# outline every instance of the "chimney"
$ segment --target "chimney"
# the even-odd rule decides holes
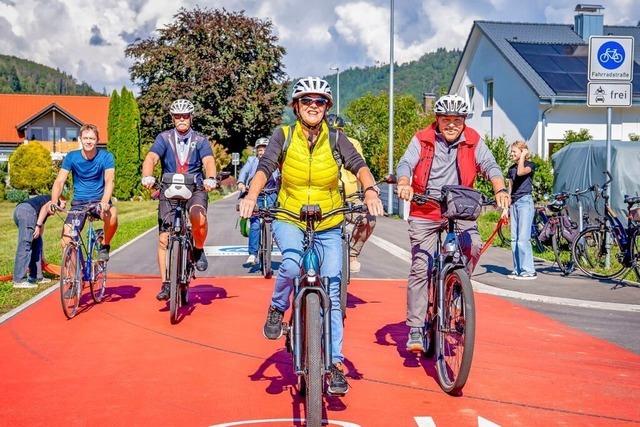
[[[582,39],[588,42],[590,35],[603,35],[603,15],[601,11],[605,8],[601,5],[587,4],[576,4],[575,11],[577,13],[574,18],[575,25],[574,30]]]
[[[423,106],[425,113],[427,113],[433,109],[433,105],[434,103],[436,98],[435,93],[427,92],[423,92]]]

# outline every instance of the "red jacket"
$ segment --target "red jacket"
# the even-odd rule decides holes
[[[420,158],[413,172],[412,187],[415,193],[424,194],[428,184],[431,169],[435,152],[435,140],[436,122],[428,127],[419,131],[415,135],[420,144],[421,148]],[[463,132],[465,140],[458,145],[457,152],[457,167],[461,185],[472,187],[474,183],[478,170],[475,157],[475,148],[480,139],[480,135],[476,131],[469,127],[465,127]],[[410,208],[410,215],[416,217],[432,220],[441,220],[441,210],[439,205],[434,202],[429,202],[423,205],[418,205],[415,203],[411,203]]]

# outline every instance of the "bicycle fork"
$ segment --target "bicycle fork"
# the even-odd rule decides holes
[[[327,372],[330,368],[331,362],[331,318],[330,314],[331,302],[325,289],[329,287],[328,278],[323,278],[323,286],[301,286],[299,276],[294,279],[294,303],[293,307],[294,311],[293,334],[294,348],[294,368],[297,375],[304,374],[302,358],[303,353],[302,342],[302,302],[307,293],[312,292],[316,292],[320,298],[323,311],[324,361],[324,367]]]

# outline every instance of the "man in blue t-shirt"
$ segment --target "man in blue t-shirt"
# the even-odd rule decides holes
[[[98,150],[99,133],[97,127],[92,124],[86,124],[81,127],[79,132],[82,149],[70,152],[64,158],[60,169],[52,188],[51,203],[52,210],[59,205],[59,200],[69,173],[71,172],[73,179],[73,199],[71,205],[71,210],[80,210],[89,205],[98,205],[86,213],[93,217],[104,221],[104,242],[100,249],[98,259],[106,262],[109,258],[110,242],[117,229],[117,209],[111,205],[111,198],[114,188],[115,168],[113,155],[108,150]],[[79,221],[79,229],[83,228],[86,218],[86,214],[76,216],[68,215],[65,223],[63,235],[63,244],[67,244],[70,240],[72,219],[76,217]]]
[[[208,138],[192,129],[194,105],[186,99],[178,99],[171,104],[170,111],[174,128],[160,133],[155,140],[143,163],[142,170],[142,185],[151,189],[155,183],[153,172],[154,166],[160,162],[163,173],[195,174],[196,183],[205,190],[196,189],[186,205],[192,227],[194,245],[193,256],[197,270],[206,271],[208,264],[204,249],[208,229],[207,216],[208,200],[207,193],[217,187],[215,159]],[[158,210],[159,239],[158,250],[158,261],[162,284],[160,291],[155,297],[159,300],[168,300],[170,291],[170,284],[166,275],[166,256],[169,234],[176,206],[161,193]],[[202,174],[203,166],[206,174],[206,180]]]

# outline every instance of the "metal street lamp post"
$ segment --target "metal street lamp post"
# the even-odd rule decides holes
[[[336,86],[337,86],[336,91],[336,102],[337,116],[340,116],[340,68],[341,67],[337,66],[336,67],[332,67],[329,69],[336,71],[336,77],[337,81]]]
[[[388,148],[388,174],[393,174],[393,151],[394,129],[394,107],[393,109],[394,100],[393,96],[394,92],[394,0],[390,0],[390,61],[389,100],[389,124],[388,137],[389,141]],[[388,214],[393,214],[393,189],[392,184],[388,184],[387,205]]]

